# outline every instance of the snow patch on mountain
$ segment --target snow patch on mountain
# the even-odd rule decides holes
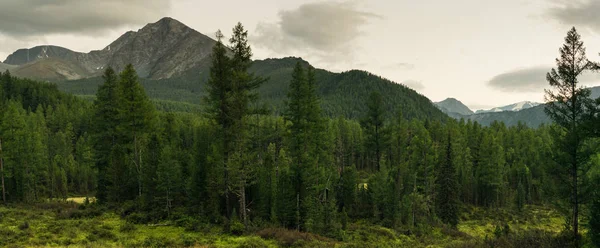
[[[528,101],[524,101],[516,103],[500,107],[493,108],[488,110],[477,110],[476,113],[496,112],[511,111],[519,111],[521,110],[531,108],[540,105],[541,103],[534,102]]]

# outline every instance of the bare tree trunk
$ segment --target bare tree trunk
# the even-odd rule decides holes
[[[3,161],[2,146],[2,142],[0,138],[0,170],[2,189],[2,195],[3,203],[6,203],[5,184],[4,181],[4,174]]]
[[[246,203],[245,188],[245,184],[243,181],[240,187],[240,207],[241,215],[245,228],[247,228],[247,218]]]

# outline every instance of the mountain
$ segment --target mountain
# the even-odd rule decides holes
[[[541,103],[532,102],[528,101],[522,101],[524,102],[520,102],[500,107],[493,108],[488,110],[477,110],[476,113],[499,112],[508,111],[519,111],[521,110],[531,108],[540,105]]]
[[[533,127],[537,127],[543,124],[547,124],[553,121],[546,115],[544,111],[545,105],[541,104],[534,107],[524,109],[517,111],[486,112],[480,113],[476,113],[472,115],[462,117],[467,120],[476,121],[485,126],[488,126],[495,121],[504,122],[506,126],[515,126],[520,122],[528,126]]]
[[[388,118],[396,118],[401,111],[403,118],[431,119],[443,121],[449,118],[432,103],[429,99],[410,88],[365,71],[353,70],[340,73],[336,73],[321,69],[316,69],[316,77],[318,84],[318,93],[321,98],[321,105],[325,114],[330,117],[342,116],[347,118],[356,119],[362,118],[367,109],[366,102],[371,91],[379,91],[383,98],[383,107]],[[198,70],[194,70],[177,77],[156,80],[149,78],[142,78],[142,84],[151,98],[172,103],[186,103],[182,108],[171,106],[167,109],[174,109],[184,111],[197,108],[190,108],[189,104],[200,107],[205,90],[205,85],[208,75],[208,68],[204,67]],[[282,113],[293,69],[296,63],[300,62],[305,66],[312,66],[300,58],[288,57],[253,61],[250,71],[262,77],[267,78],[266,82],[258,89],[260,101],[270,107],[273,114],[278,115]],[[99,77],[57,82],[58,88],[63,91],[85,96],[93,96],[103,80]]]
[[[204,35],[174,19],[166,17],[157,22],[148,24],[137,31],[128,31],[101,50],[97,50],[86,53],[76,52],[66,48],[47,45],[17,50],[4,61],[16,76],[25,77],[55,82],[60,90],[82,96],[89,99],[96,93],[98,85],[102,83],[101,73],[109,65],[119,72],[127,63],[132,63],[137,71],[148,94],[161,109],[183,111],[198,111],[201,107],[205,89],[205,84],[209,74],[210,54],[216,41]],[[334,73],[326,70],[316,69],[316,77],[319,84],[318,92],[321,97],[321,104],[325,114],[331,117],[342,116],[355,119],[362,118],[367,109],[366,104],[370,92],[377,91],[382,94],[385,113],[390,118],[396,118],[400,112],[404,118],[432,119],[443,121],[449,117],[441,111],[426,97],[409,88],[368,72],[359,70],[352,70],[340,73]],[[269,106],[274,114],[281,114],[283,109],[293,68],[299,62],[306,66],[312,66],[300,58],[289,57],[278,59],[268,59],[254,61],[250,70],[268,80],[258,89],[262,102]]]
[[[3,72],[7,70],[10,70],[16,67],[17,66],[1,63],[0,64],[0,71]]]
[[[545,114],[544,110],[545,104],[533,103],[538,105],[528,108],[523,108],[517,111],[486,112],[473,114],[473,115],[453,117],[458,119],[463,118],[469,120],[476,121],[483,125],[489,125],[495,121],[499,121],[503,122],[508,126],[512,126],[516,125],[520,122],[526,124],[531,127],[537,127],[542,124],[548,124],[553,121]],[[590,87],[591,95],[592,100],[600,97],[600,85],[595,87]],[[515,104],[509,105],[507,107],[515,105],[517,108],[519,104]],[[526,106],[526,104],[522,104],[522,106]]]
[[[157,22],[149,24],[136,32],[132,31],[127,32],[103,49],[85,53],[77,52],[61,47],[48,45],[44,46],[38,46],[28,49],[20,49],[8,56],[4,63],[15,67],[14,74],[19,76],[51,81],[63,79],[70,80],[99,76],[105,67],[110,66],[119,71],[123,69],[127,63],[132,63],[140,76],[144,78],[163,79],[181,75],[190,70],[199,68],[208,64],[210,52],[216,41],[188,27],[175,19],[165,17]]]
[[[84,78],[89,75],[89,71],[80,65],[71,61],[53,57],[46,57],[48,58],[39,59],[34,62],[28,63],[11,69],[11,73],[16,76],[25,77],[40,80],[56,81],[59,80],[74,80]]]
[[[454,98],[448,98],[444,100],[439,102],[435,102],[434,104],[440,108],[443,112],[449,114],[454,113],[462,115],[470,115],[474,112],[470,109],[468,107],[458,100]]]
[[[216,42],[212,39],[190,28],[178,21],[174,19],[166,17],[153,24],[148,24],[137,32],[128,32],[106,47],[103,51],[109,54],[107,65],[111,66],[117,70],[121,70],[127,63],[132,63],[140,76],[145,78],[162,79],[180,75],[191,69],[210,64],[209,58],[212,48]]]

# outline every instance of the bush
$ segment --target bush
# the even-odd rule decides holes
[[[137,228],[133,223],[127,222],[121,226],[120,229],[121,232],[126,233],[136,230]]]
[[[137,213],[132,213],[130,214],[125,218],[127,222],[130,222],[136,224],[143,224],[151,222],[149,216],[143,213],[135,212]]]
[[[112,229],[108,226],[103,226],[100,228],[96,228],[91,232],[91,236],[97,240],[101,239],[108,240],[114,240],[116,239],[116,235],[109,230]],[[88,236],[88,240],[92,241],[96,241],[94,240],[90,240],[90,236]]]
[[[318,240],[319,241],[328,241],[329,239],[313,234],[301,232],[293,230],[290,230],[282,228],[268,228],[260,231],[256,233],[256,234],[264,239],[271,239],[277,241],[280,245],[285,246],[291,246],[298,242],[305,242]]]
[[[171,247],[175,246],[175,244],[174,240],[167,238],[148,237],[146,238],[145,238],[142,244],[143,247]]]
[[[20,225],[17,227],[21,230],[24,230],[29,229],[29,223],[26,221],[24,222]]]
[[[258,237],[257,237],[253,236],[255,237],[250,237],[243,239],[243,241],[235,247],[240,248],[259,248],[268,247],[268,245],[265,241]]]

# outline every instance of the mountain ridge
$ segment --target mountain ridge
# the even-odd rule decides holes
[[[474,112],[476,113],[499,112],[508,111],[519,111],[525,109],[531,108],[543,104],[541,103],[534,102],[528,101],[523,101],[519,102],[503,106],[497,107],[491,109],[485,110],[478,110]]]
[[[3,63],[19,67],[24,66],[44,68],[46,69],[37,73],[36,79],[47,80],[56,80],[58,75],[63,75],[65,71],[77,71],[78,76],[65,76],[66,79],[88,78],[101,75],[104,68],[110,66],[118,71],[123,69],[126,64],[132,63],[140,76],[156,79],[162,79],[180,75],[187,71],[206,64],[211,50],[216,41],[201,33],[170,17],[165,17],[154,23],[149,23],[137,31],[130,31],[126,32],[101,50],[94,50],[87,53],[77,52],[60,46],[48,45],[37,46],[27,49],[20,49],[10,54]],[[43,59],[58,59],[63,63],[57,63],[55,70]],[[15,75],[25,77],[29,75],[16,70]],[[35,65],[42,62],[44,65]]]
[[[445,113],[448,114],[453,114],[453,113],[461,115],[469,115],[474,113],[473,111],[461,102],[455,98],[446,98],[445,100],[438,102],[433,103]]]

